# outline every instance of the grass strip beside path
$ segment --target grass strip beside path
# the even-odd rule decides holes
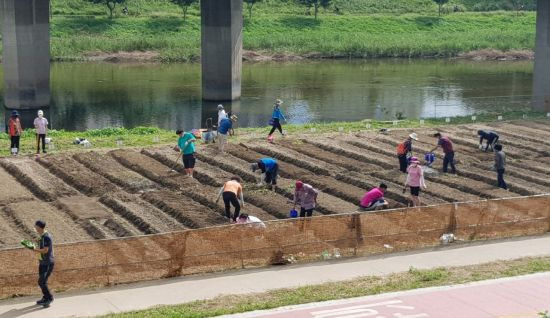
[[[110,315],[105,317],[119,318],[136,317],[191,317],[196,318],[238,313],[275,308],[285,306],[379,294],[384,293],[438,286],[443,286],[536,273],[550,271],[550,257],[539,257],[537,258],[526,258],[509,261],[501,261],[469,266],[445,268],[437,268],[429,270],[422,270],[410,268],[408,272],[399,273],[386,276],[369,276],[347,281],[321,284],[289,289],[280,289],[262,293],[235,296],[231,295],[218,297],[210,300],[197,301],[175,306],[164,306],[142,311]]]
[[[49,153],[55,153],[86,150],[83,146],[74,144],[75,138],[87,138],[92,144],[91,149],[106,149],[130,147],[143,147],[165,145],[175,145],[177,138],[174,131],[151,127],[137,127],[132,129],[120,128],[107,128],[80,132],[74,131],[52,130],[48,134],[55,148],[49,150]],[[362,121],[350,122],[313,123],[296,125],[283,125],[284,130],[290,135],[303,134],[338,133],[341,127],[343,133],[378,130],[384,128],[392,129],[401,128],[435,128],[445,126],[472,123],[471,116],[450,117],[450,123],[446,123],[445,118],[425,119],[423,124],[417,119],[409,119],[397,121],[395,126],[393,122],[372,120],[367,119]],[[475,122],[484,123],[497,121],[499,114],[506,121],[522,119],[525,114],[527,119],[543,119],[548,117],[546,112],[519,111],[515,112],[478,114]],[[236,137],[230,138],[229,142],[241,142],[251,138],[262,138],[267,135],[270,127],[261,127],[257,128],[236,128]],[[36,136],[33,129],[26,130],[20,139],[20,154],[27,155],[36,153]],[[0,157],[10,155],[10,137],[5,133],[0,133]]]

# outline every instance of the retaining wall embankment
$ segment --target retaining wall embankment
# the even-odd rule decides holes
[[[244,225],[223,226],[155,235],[55,245],[56,266],[50,282],[57,291],[110,285],[194,274],[265,266],[280,262],[291,255],[300,262],[319,260],[324,253],[338,253],[343,257],[361,256],[400,251],[439,245],[441,234],[453,233],[461,240],[481,240],[517,236],[542,234],[550,230],[550,195],[535,196],[481,201],[392,210],[372,213],[357,213],[323,216],[306,219],[290,219],[266,222],[266,229],[259,229]],[[37,294],[37,259],[35,254],[23,248],[0,251],[0,298],[16,295]]]

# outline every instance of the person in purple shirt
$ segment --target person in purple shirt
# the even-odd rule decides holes
[[[444,153],[443,168],[443,172],[447,174],[449,163],[451,167],[451,173],[456,175],[456,170],[454,160],[455,153],[454,152],[453,145],[450,139],[438,132],[434,134],[434,137],[438,138],[437,146],[433,148],[430,152],[434,152],[438,147],[441,147]]]
[[[384,195],[387,190],[387,184],[382,183],[377,187],[373,188],[364,195],[360,202],[360,210],[366,211],[379,210],[388,207],[388,202],[384,199]]]

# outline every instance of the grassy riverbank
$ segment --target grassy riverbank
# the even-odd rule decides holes
[[[539,258],[529,258],[511,261],[503,261],[470,266],[447,268],[438,268],[430,270],[420,270],[412,268],[407,272],[380,277],[374,276],[361,278],[350,281],[329,283],[290,289],[282,289],[256,294],[233,296],[221,296],[212,300],[198,301],[176,306],[167,306],[131,313],[110,315],[106,317],[191,317],[195,318],[208,317],[252,311],[269,309],[284,306],[348,298],[437,286],[442,286],[472,282],[549,271],[550,267],[550,258],[546,257]]]
[[[382,14],[364,15],[325,15],[316,20],[312,17],[302,15],[258,12],[251,20],[245,18],[244,39],[244,49],[267,55],[294,55],[319,58],[450,57],[475,50],[494,49],[503,51],[518,50],[532,50],[534,46],[535,30],[535,14],[531,12],[518,14],[507,12],[479,13],[457,13],[441,17],[419,14],[391,15]],[[153,59],[168,62],[198,61],[200,54],[200,17],[191,14],[185,22],[180,16],[123,17],[111,20],[105,17],[56,17],[52,18],[51,35],[52,59],[65,61],[84,60],[93,55],[123,51],[151,51],[159,54]]]
[[[57,152],[78,151],[84,149],[83,146],[74,144],[75,138],[86,138],[92,143],[92,149],[127,147],[143,147],[155,145],[175,145],[176,137],[173,131],[152,127],[139,127],[134,129],[116,128],[107,128],[82,132],[55,130],[49,132],[54,148],[50,152]],[[338,133],[336,132],[350,133],[366,130],[376,130],[384,128],[404,128],[437,127],[445,125],[452,125],[463,124],[472,122],[471,116],[452,117],[449,124],[444,118],[430,119],[424,119],[423,124],[418,120],[409,119],[393,122],[370,120],[351,122],[312,123],[303,125],[284,125],[285,131],[291,135],[300,134]],[[498,116],[502,116],[504,120],[522,119],[524,115],[531,119],[541,119],[546,118],[547,114],[542,112],[507,112],[498,114],[494,113],[477,115],[476,122],[493,122],[498,120]],[[268,131],[269,127],[261,127],[257,128],[236,128],[236,136],[229,141],[240,141],[252,138],[264,138]],[[20,140],[21,154],[28,155],[35,153],[36,149],[36,138],[33,130],[26,130]],[[0,133],[0,156],[8,156],[10,152],[10,139],[6,133]]]

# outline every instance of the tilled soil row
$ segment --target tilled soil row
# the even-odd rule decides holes
[[[524,121],[510,122],[510,124],[522,127],[528,127],[536,130],[546,134],[550,134],[550,121],[548,120],[530,120],[528,121]]]
[[[550,187],[550,180],[548,175],[539,173],[533,170],[528,170],[515,165],[511,163],[507,163],[507,166],[513,166],[513,168],[507,168],[505,174],[507,179],[507,175],[511,176],[517,179],[520,179],[525,181],[530,182],[538,186]],[[479,169],[488,169],[487,165],[479,164],[473,164],[473,166]],[[494,174],[496,172],[490,172]]]
[[[84,153],[73,155],[74,159],[92,171],[102,176],[119,186],[130,192],[134,193],[142,191],[150,190],[155,188],[155,184],[137,173],[123,166],[113,158],[107,155],[94,152],[88,152]]]
[[[243,144],[240,146],[246,147],[260,154],[278,159],[287,162],[291,162],[295,165],[299,167],[310,171],[318,175],[329,176],[330,174],[329,170],[322,167],[321,164],[317,164],[313,163],[310,157],[308,161],[304,160],[299,160],[296,158],[301,158],[305,156],[299,153],[289,149],[281,150],[273,146],[267,145],[266,146],[253,144],[247,146]]]
[[[83,193],[94,196],[99,196],[116,190],[116,186],[104,177],[93,172],[73,159],[65,156],[49,156],[37,159],[38,162],[49,170],[53,174]]]
[[[32,160],[19,160],[11,162],[9,159],[4,159],[0,161],[0,165],[17,180],[29,190],[37,197],[42,200],[51,202],[56,200],[57,197],[75,195],[77,192],[58,179],[41,166]]]
[[[0,249],[20,247],[20,241],[24,238],[28,238],[28,234],[21,231],[15,223],[15,221],[11,219],[8,215],[7,216],[3,210],[4,209],[0,209],[0,219],[2,219],[2,222],[0,222],[0,233],[3,233],[0,237]]]
[[[141,197],[158,208],[166,212],[176,219],[181,223],[190,228],[198,228],[226,224],[229,222],[223,216],[218,213],[187,198],[185,194],[164,190],[159,190],[142,194]]]
[[[117,150],[111,152],[111,155],[123,165],[137,172],[155,182],[156,182],[173,191],[181,191],[188,201],[195,201],[195,207],[199,210],[203,210],[205,214],[210,213],[215,214],[216,217],[209,215],[204,216],[214,221],[212,224],[220,224],[219,220],[224,219],[222,215],[223,211],[221,207],[214,202],[213,197],[216,192],[215,188],[205,186],[201,184],[195,179],[184,176],[177,172],[170,172],[166,166],[154,159],[144,154],[138,153],[134,151],[123,151]],[[198,224],[203,224],[196,219],[196,214],[191,212],[188,217]],[[148,199],[148,201],[159,207],[158,202]],[[154,192],[158,194],[164,192]]]
[[[339,166],[350,171],[363,172],[363,173],[380,169],[380,167],[376,165],[366,163],[352,158],[344,157],[322,149],[312,144],[310,144],[302,140],[298,143],[294,143],[289,141],[274,143],[280,147],[291,149],[307,156],[313,158],[335,165]]]
[[[319,142],[315,140],[307,140],[307,142],[318,147],[322,149],[344,157],[352,158],[356,160],[381,167],[383,169],[392,169],[396,166],[388,162],[381,161],[375,158],[365,155],[364,151],[358,150],[353,150],[345,149],[341,147],[331,145],[327,143]]]
[[[47,203],[33,200],[11,204],[4,207],[5,213],[13,219],[17,227],[23,230],[26,235],[35,239],[39,239],[33,227],[35,221],[39,219],[45,221],[52,233],[55,233],[56,242],[62,243],[87,240],[92,239],[92,237],[66,214],[54,208]]]
[[[129,209],[125,206],[112,197],[107,195],[102,197],[98,200],[112,210],[131,223],[142,232],[146,234],[152,234],[161,233],[159,231],[143,218],[139,216],[133,211]]]
[[[550,138],[550,132],[548,123],[547,125],[537,127],[538,124],[535,122],[525,122],[525,121],[521,123],[519,122],[513,122],[493,123],[487,124],[487,126],[505,130],[507,132],[519,132],[520,135],[525,135],[534,140],[538,140],[537,136],[538,137],[543,137],[537,142],[547,145],[545,146],[550,146],[550,141],[546,138]]]
[[[0,169],[0,205],[7,204],[15,202],[19,202],[27,200],[31,200],[33,198],[33,194],[19,183],[8,173],[4,169]]]
[[[544,175],[550,175],[550,166],[546,164],[550,161],[550,157],[543,158],[539,158],[535,160],[519,160],[511,162],[507,160],[507,165],[512,167],[516,167],[527,170],[531,170],[537,173]]]
[[[314,175],[314,173],[294,165],[294,162],[301,159],[294,159],[287,161],[279,159],[279,173],[282,177],[297,180],[301,180],[311,185],[319,190],[330,194],[350,203],[357,205],[359,201],[365,192],[365,190],[336,180],[330,177]],[[263,157],[263,155],[241,145],[232,147],[230,151],[232,155],[249,162],[254,162]]]
[[[224,205],[221,199],[220,199],[219,203],[215,203],[218,192],[224,181],[228,180],[234,175],[222,172],[218,174],[218,178],[211,173],[215,168],[210,166],[203,167],[208,164],[201,162],[197,162],[197,166],[201,168],[195,169],[195,178],[202,184],[201,188],[201,192],[210,194],[206,198],[201,195],[196,197],[200,202],[217,211],[222,214],[224,214]],[[280,213],[275,213],[276,210],[271,211],[265,210],[253,203],[254,199],[253,191],[248,191],[251,187],[248,185],[244,184],[243,189],[245,196],[245,206],[241,208],[241,213],[247,213],[263,220],[271,220],[279,218]],[[157,152],[153,152],[146,150],[142,150],[142,153],[163,164],[173,164],[170,159],[163,153]],[[175,168],[178,172],[183,172],[183,165],[179,164]]]

